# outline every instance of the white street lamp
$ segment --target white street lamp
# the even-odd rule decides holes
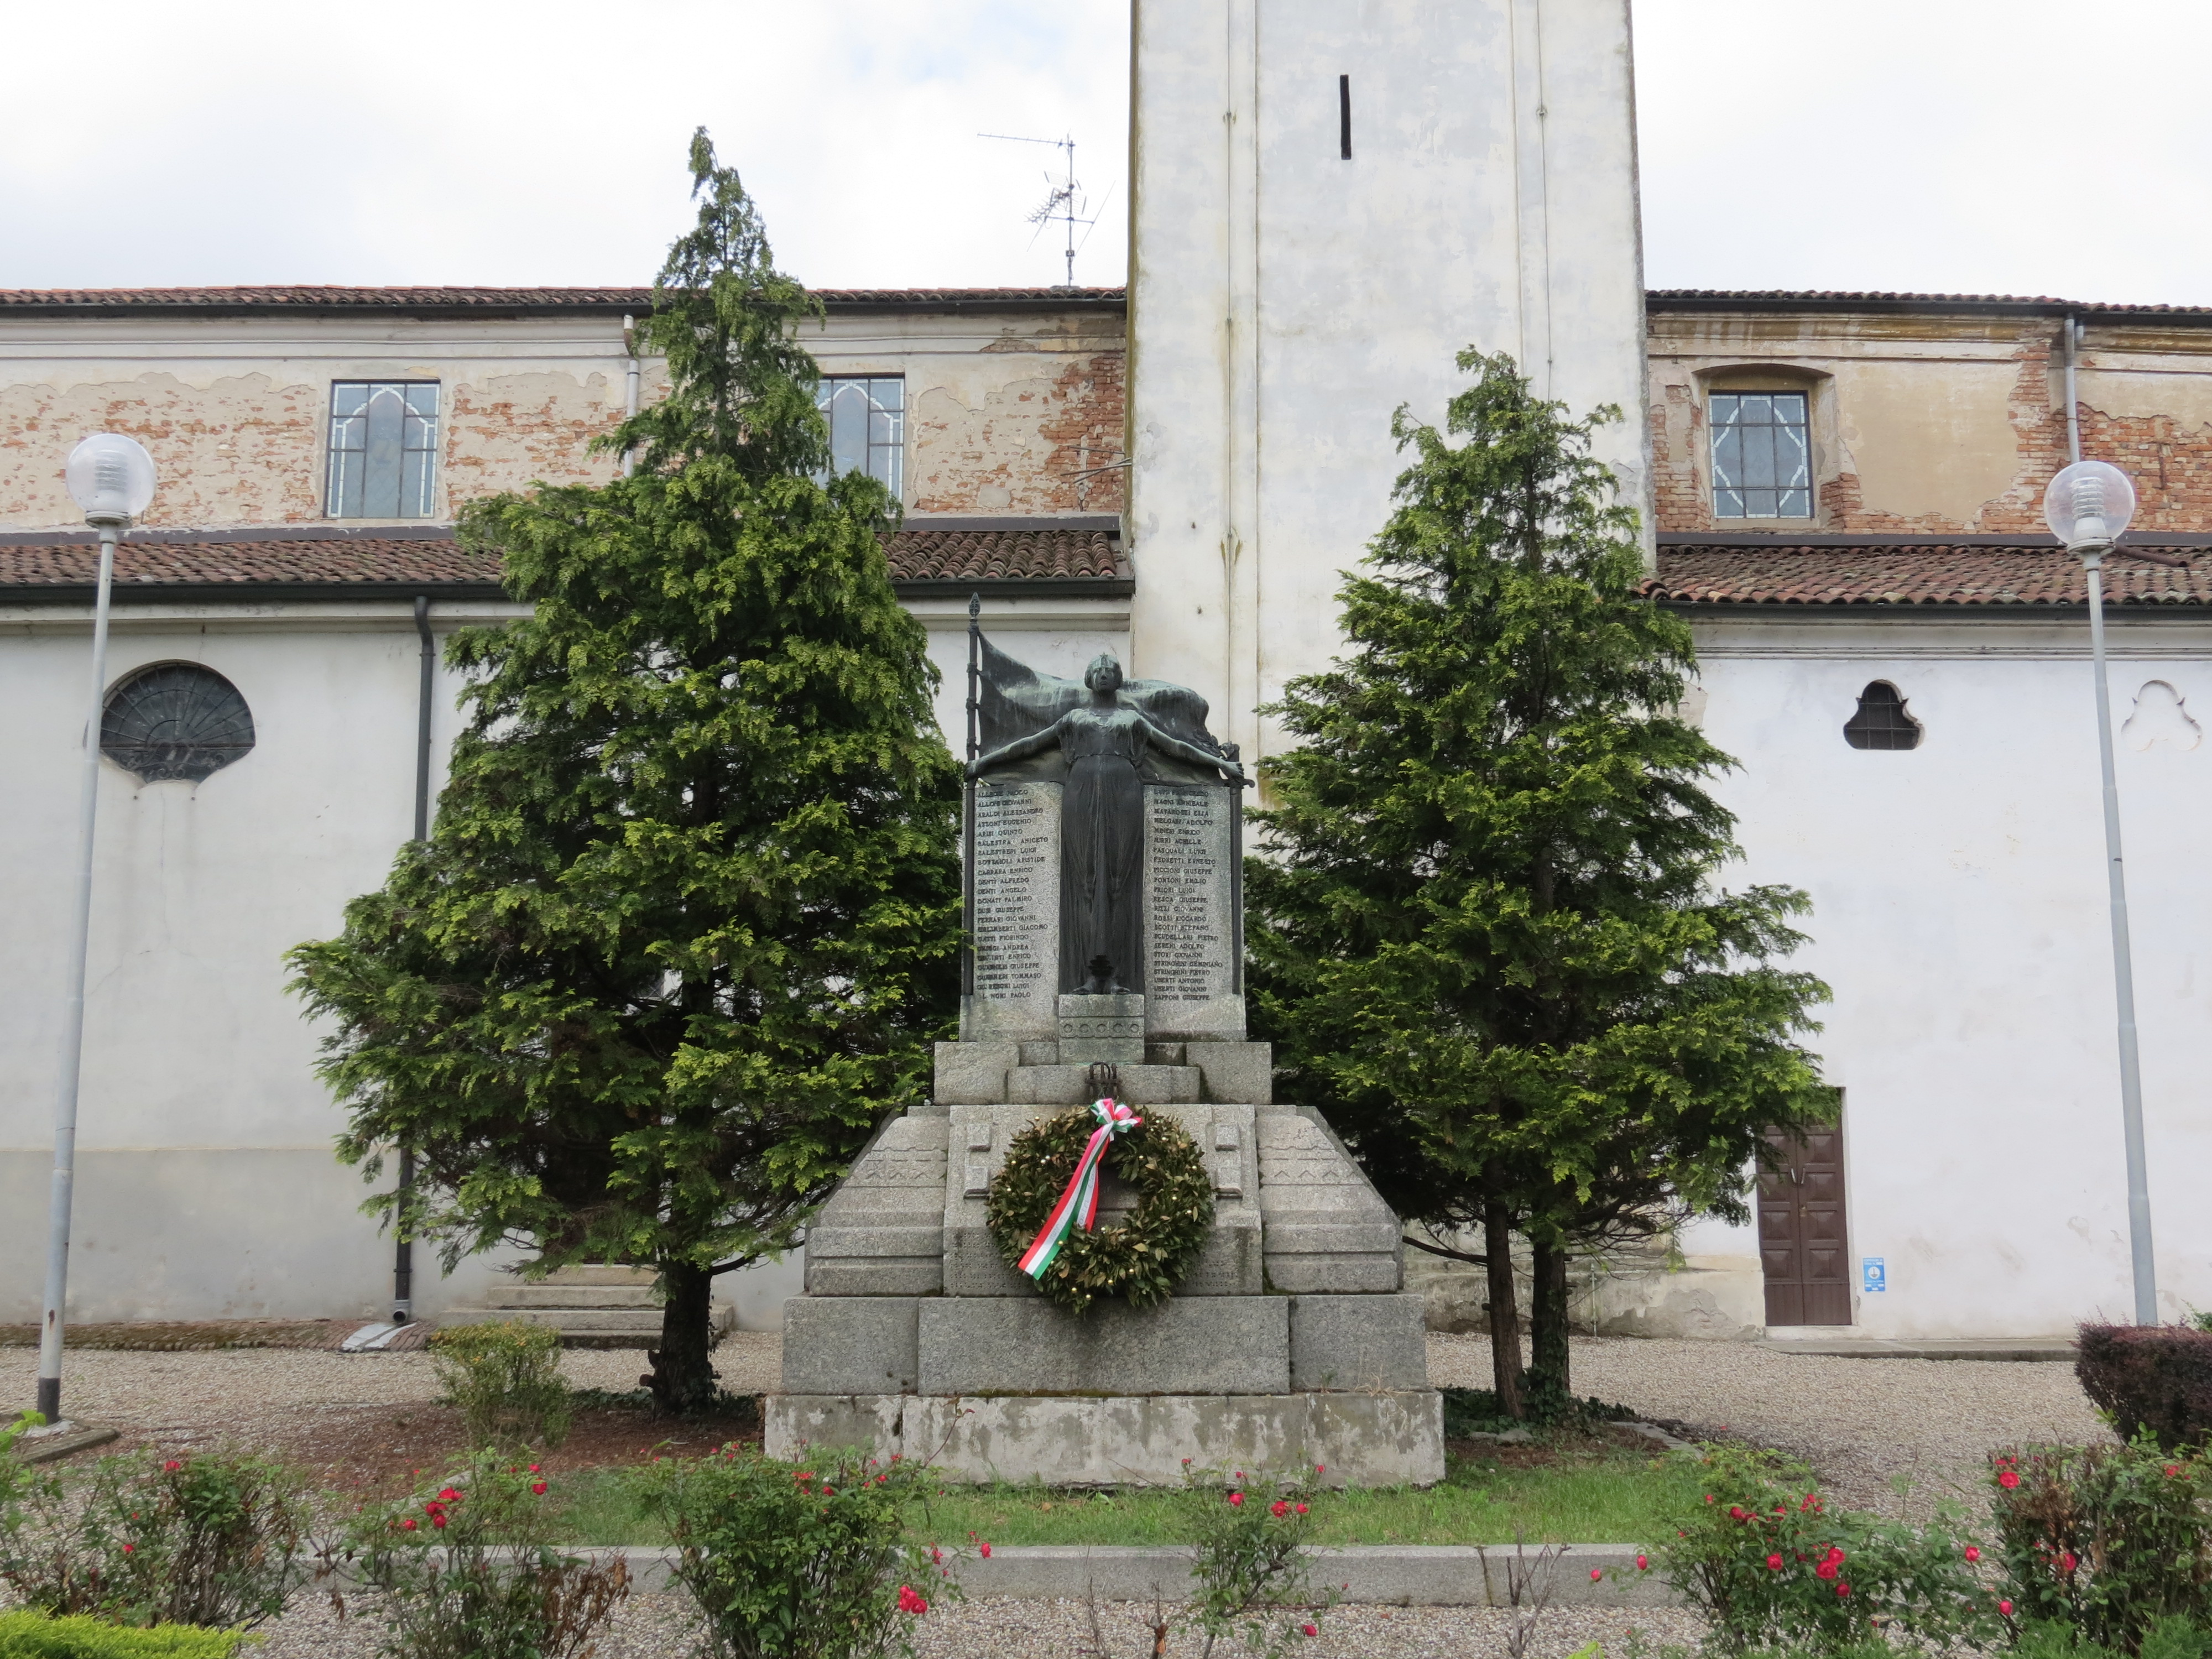
[[[2137,496],[2126,473],[2106,461],[2077,460],[2057,472],[2045,490],[2045,515],[2052,533],[2084,562],[2087,585],[2106,846],[2136,1324],[2154,1326],[2158,1321],[2152,1228],[2148,1198],[2129,926],[2104,629],[2101,564],[2132,516]]]
[[[106,682],[105,664],[115,549],[123,529],[148,507],[156,487],[155,465],[142,446],[125,435],[102,433],[85,438],[70,452],[64,473],[70,493],[99,536],[100,553],[94,622],[91,680],[81,787],[79,848],[73,933],[55,1110],[55,1152],[50,1202],[50,1227],[36,1406],[50,1424],[61,1422],[60,1387],[78,1097],[82,1045],[94,834]]]

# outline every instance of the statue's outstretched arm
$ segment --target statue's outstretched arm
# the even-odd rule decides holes
[[[1217,769],[1238,784],[1248,785],[1251,782],[1237,763],[1174,737],[1156,725],[1147,716],[1142,717],[1142,728],[1149,742],[1169,755],[1200,766]]]
[[[974,779],[988,769],[1030,757],[1060,744],[1059,724],[1053,726],[977,757],[967,764],[967,775]]]

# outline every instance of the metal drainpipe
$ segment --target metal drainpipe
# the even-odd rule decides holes
[[[433,704],[436,662],[434,639],[429,624],[429,599],[420,594],[413,601],[414,619],[421,645],[413,838],[417,844],[428,839]],[[412,1322],[412,1240],[403,1233],[395,1245],[393,1323],[403,1324]],[[413,1186],[415,1167],[412,1149],[401,1147],[398,1188],[403,1206]]]
[[[640,392],[640,366],[633,330],[633,317],[626,313],[623,319],[623,339],[628,358],[626,375],[626,417],[634,417],[638,411]],[[632,476],[635,466],[635,450],[625,450],[623,461],[623,476]]]
[[[2079,325],[2070,313],[2064,319],[2066,420],[2069,464],[2081,459],[2076,383],[2076,364]]]

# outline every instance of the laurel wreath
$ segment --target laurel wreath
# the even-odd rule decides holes
[[[1080,1318],[1101,1297],[1120,1297],[1137,1309],[1164,1303],[1186,1275],[1212,1228],[1214,1209],[1212,1182],[1195,1141],[1176,1121],[1162,1115],[1150,1116],[1115,1139],[1105,1154],[1104,1164],[1137,1191],[1139,1200],[1122,1224],[1072,1229],[1058,1255],[1036,1285],[1043,1296]],[[1002,1256],[1011,1267],[1018,1265],[1073,1174],[1097,1121],[1086,1109],[1042,1120],[1014,1136],[986,1198],[986,1220]]]

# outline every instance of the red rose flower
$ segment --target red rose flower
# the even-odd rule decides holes
[[[1240,1492],[1231,1492],[1228,1496],[1227,1500],[1231,1506],[1241,1506],[1243,1501],[1243,1494]]]
[[[1732,1505],[1729,1512],[1730,1518],[1740,1522],[1747,1518],[1747,1511],[1741,1505]]]
[[[547,1482],[541,1480],[532,1483],[530,1489],[533,1494],[542,1496],[545,1494],[548,1489]]]
[[[1980,1559],[1981,1553],[1977,1547],[1967,1546],[1964,1553],[1965,1559],[1970,1563],[1978,1562]]]
[[[1839,1570],[1833,1562],[1825,1560],[1816,1565],[1814,1570],[1817,1577],[1824,1580],[1832,1580],[1838,1577]]]
[[[402,1528],[407,1530],[414,1530],[418,1529],[418,1522],[412,1517],[409,1517],[401,1522]]]
[[[1302,1631],[1304,1635],[1310,1638],[1317,1637],[1319,1632],[1316,1626],[1311,1623],[1307,1623],[1302,1626]]]
[[[122,1546],[124,1553],[135,1553],[135,1545],[126,1542]]]
[[[2006,1490],[2015,1489],[2020,1484],[2021,1477],[2015,1471],[2008,1468],[2000,1472],[1997,1476],[1997,1481],[2001,1487]]]
[[[980,1544],[980,1554],[984,1559],[988,1559],[992,1553],[992,1547],[989,1542],[986,1541]]]
[[[1309,1512],[1309,1506],[1303,1503],[1299,1503],[1295,1505],[1295,1512],[1300,1515],[1304,1515]]]
[[[2014,1610],[2014,1605],[2010,1600],[2000,1600],[1997,1605],[2000,1614],[2007,1618],[2010,1618]]]
[[[1636,1559],[1636,1564],[1639,1571],[1649,1570],[1648,1558],[1643,1554],[1638,1554]]]
[[[1771,1553],[1766,1559],[1766,1565],[1771,1570],[1780,1571],[1784,1565],[1784,1558],[1778,1553]]]
[[[2058,1564],[2063,1571],[2069,1574],[2074,1571],[2077,1565],[2077,1559],[2072,1552],[2067,1552],[2061,1554]]]
[[[165,1462],[164,1468],[166,1472],[176,1472],[182,1468],[181,1461],[171,1460]]]
[[[2175,1477],[2179,1475],[2180,1472],[2179,1466],[2171,1464],[2164,1467],[2164,1474],[2168,1477]]]
[[[1601,1569],[1592,1568],[1589,1576],[1592,1582],[1601,1582],[1603,1575]]]
[[[1286,1501],[1279,1499],[1270,1505],[1270,1514],[1279,1518],[1289,1513],[1289,1506]]]
[[[1847,1597],[1850,1593],[1850,1585],[1846,1583],[1839,1583],[1836,1589],[1836,1593],[1838,1597]]]
[[[444,1528],[447,1523],[447,1518],[442,1512],[432,1516],[434,1528],[441,1529]]]
[[[897,1603],[900,1612],[917,1616],[927,1613],[929,1603],[908,1585],[902,1584],[900,1589]]]

